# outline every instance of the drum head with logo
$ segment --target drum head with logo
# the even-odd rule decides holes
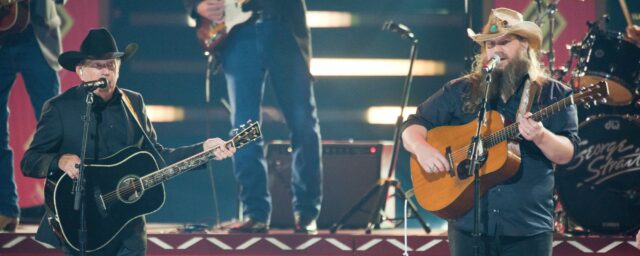
[[[636,116],[605,115],[588,119],[580,125],[579,132],[581,139],[579,151],[571,162],[557,167],[556,176],[556,183],[560,199],[564,209],[571,220],[585,228],[597,233],[606,234],[621,234],[630,232],[640,226],[640,119]]]

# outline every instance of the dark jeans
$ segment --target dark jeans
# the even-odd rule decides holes
[[[58,94],[60,90],[60,82],[56,71],[51,68],[43,56],[32,29],[30,25],[24,32],[12,36],[4,45],[0,46],[0,214],[12,217],[17,217],[19,212],[13,166],[13,154],[9,144],[8,116],[9,118],[8,100],[10,92],[16,78],[17,73],[21,73],[37,119],[40,115],[44,101]]]
[[[249,120],[261,120],[261,106],[267,77],[275,92],[279,105],[291,132],[290,137],[293,150],[292,176],[293,210],[307,216],[316,217],[319,213],[322,197],[322,178],[320,133],[312,80],[308,67],[288,26],[277,18],[255,18],[235,28],[221,48],[221,62],[226,78],[231,107],[231,123],[235,128]],[[268,191],[267,170],[262,141],[252,143],[235,153],[233,160],[235,176],[240,186],[240,200],[246,205],[244,215],[260,221],[268,221],[271,213],[271,199]]]
[[[531,236],[481,236],[480,241],[480,256],[486,256],[548,256],[552,255],[553,232],[550,231]],[[450,252],[452,256],[470,256],[474,255],[474,238],[471,233],[458,230],[449,226],[448,236]]]

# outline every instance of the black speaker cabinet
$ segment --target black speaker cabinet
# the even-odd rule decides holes
[[[378,181],[382,177],[386,177],[391,153],[391,145],[387,142],[357,142],[323,141],[323,198],[322,207],[318,221],[319,228],[328,228],[335,223],[369,191]],[[267,148],[267,156],[269,172],[269,187],[272,198],[272,209],[271,226],[275,228],[293,228],[291,177],[291,148],[288,142],[271,142]],[[375,195],[369,202],[348,221],[344,224],[345,228],[365,228],[376,199]],[[395,210],[395,202],[391,196],[387,201],[387,216],[393,217]]]

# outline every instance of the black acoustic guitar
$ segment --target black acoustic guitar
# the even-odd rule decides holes
[[[165,200],[164,182],[198,166],[206,163],[215,157],[213,149],[205,151],[173,164],[160,170],[157,163],[151,153],[141,150],[136,147],[128,147],[109,157],[95,161],[85,167],[85,175],[86,179],[85,210],[87,233],[86,252],[97,251],[107,245],[130,221],[156,211],[161,208]],[[79,251],[80,246],[78,232],[80,225],[80,213],[74,209],[74,192],[75,181],[63,172],[57,174],[47,178],[45,189],[45,203],[52,226],[57,235],[74,250]],[[231,145],[239,148],[261,137],[260,128],[258,122],[248,122],[234,137],[225,143],[227,147]]]

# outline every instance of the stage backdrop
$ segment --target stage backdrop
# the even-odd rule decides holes
[[[557,7],[555,29],[553,39],[553,43],[555,55],[555,66],[558,67],[563,65],[568,59],[569,55],[566,45],[576,42],[580,42],[586,34],[588,29],[586,22],[595,20],[596,14],[596,1],[583,1],[573,0],[557,1],[541,0],[542,10],[546,10],[547,2],[559,2]],[[537,6],[536,1],[526,0],[495,0],[494,7],[507,7],[521,12],[526,20],[535,21],[537,17]],[[545,17],[542,24],[543,35],[545,40],[542,47],[544,51],[548,51],[549,47],[548,39],[549,25],[549,19]],[[566,74],[565,81],[568,79],[570,74]]]
[[[44,201],[43,192],[44,185],[43,180],[24,177],[21,172],[20,165],[20,161],[32,138],[36,125],[36,121],[30,100],[24,86],[22,77],[19,75],[12,89],[9,100],[10,115],[9,118],[10,140],[10,145],[13,149],[14,155],[14,164],[15,178],[18,186],[19,204],[21,208],[31,207],[43,204]],[[65,35],[63,39],[63,50],[78,50],[82,40],[86,35],[89,29],[94,27],[98,27],[100,23],[99,18],[100,18],[99,11],[100,1],[92,1],[70,0],[64,7],[69,15],[71,27]],[[62,92],[80,82],[74,73],[65,70],[59,72],[62,88]]]

